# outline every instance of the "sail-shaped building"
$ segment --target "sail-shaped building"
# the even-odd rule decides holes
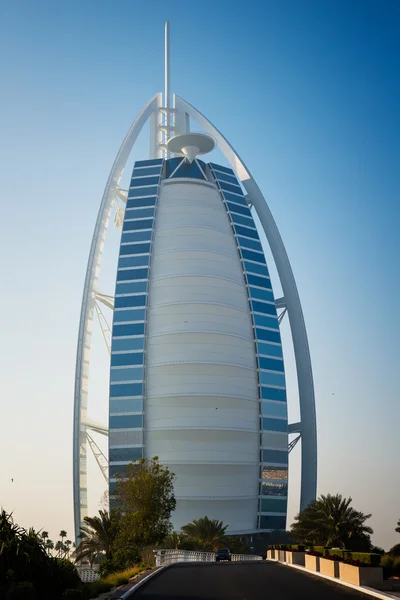
[[[113,165],[100,208],[89,257],[80,321],[75,388],[74,437],[74,496],[76,537],[87,508],[86,445],[97,451],[90,430],[109,436],[108,465],[100,460],[101,451],[97,448],[98,461],[108,479],[111,500],[116,486],[115,475],[123,473],[130,461],[155,456],[175,474],[176,510],[171,517],[175,529],[203,515],[224,521],[230,534],[246,534],[285,528],[288,490],[288,451],[301,436],[301,508],[315,498],[317,458],[315,405],[311,363],[304,320],[294,277],[280,234],[262,194],[245,164],[223,135],[197,109],[175,94],[170,106],[169,73],[169,32],[166,24],[166,82],[164,96],[159,92],[147,103],[130,128]],[[87,414],[88,378],[93,315],[98,300],[113,309],[108,427],[89,420]],[[122,228],[114,297],[98,293],[97,286],[102,251],[113,201],[118,196],[126,204],[120,222]],[[278,309],[289,316],[296,363],[301,422],[288,425],[285,377]],[[134,164],[128,191],[119,187],[121,176],[137,136],[148,119],[150,123],[150,154]],[[272,252],[284,296],[276,299],[254,217],[256,213]],[[207,154],[217,145],[226,158],[224,165],[207,160]],[[203,133],[189,131],[192,120]],[[289,445],[288,434],[298,434]]]

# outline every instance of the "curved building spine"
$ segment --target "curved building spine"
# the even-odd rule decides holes
[[[220,132],[191,105],[177,95],[170,110],[168,50],[166,54],[166,96],[157,93],[142,110],[126,136],[109,177],[94,234],[85,283],[78,344],[74,414],[74,502],[76,539],[86,510],[86,428],[107,434],[107,428],[87,419],[87,391],[92,317],[102,249],[112,203],[119,189],[119,181],[131,149],[146,120],[150,120],[150,160],[136,161],[130,184],[122,228],[115,296],[106,303],[114,308],[110,376],[109,457],[110,498],[115,489],[115,477],[131,460],[156,455],[176,473],[175,490],[178,505],[173,517],[174,529],[194,518],[206,515],[223,520],[231,533],[246,533],[284,528],[286,520],[288,457],[288,432],[299,432],[302,440],[301,509],[315,498],[317,457],[314,391],[306,330],[296,285],[282,240],[264,198],[247,168]],[[287,426],[285,379],[276,306],[284,307],[289,315],[297,368],[301,422]],[[214,137],[232,168],[200,161],[188,152],[170,160],[169,138],[189,131],[189,116]],[[257,213],[268,240],[279,275],[285,298],[274,299],[268,270],[250,207]]]

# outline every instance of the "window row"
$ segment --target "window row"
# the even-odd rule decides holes
[[[141,219],[143,220],[128,221],[124,221],[123,227],[123,231],[130,231],[139,230],[152,229],[153,223],[153,219]]]
[[[231,219],[235,225],[235,227],[240,226],[245,226],[245,227],[250,229],[252,234],[248,233],[246,235],[253,237],[252,232],[257,230],[254,222],[251,216],[248,218],[244,216],[236,214],[231,212],[230,215]],[[258,238],[258,234],[257,233],[257,237],[256,240]]]
[[[286,391],[287,390],[270,387],[265,386],[267,387],[262,386],[261,389],[261,396],[262,400],[273,400],[282,402],[286,402]]]
[[[148,275],[148,268],[135,268],[137,269],[132,269],[118,270],[117,275],[117,281],[126,281],[143,279],[147,279]]]
[[[118,366],[139,365],[143,364],[143,352],[131,352],[133,353],[113,354],[112,352],[111,359],[111,366]],[[113,340],[112,346],[112,350],[116,349],[115,348],[115,341]],[[125,340],[128,341],[133,341],[131,340]]]
[[[147,287],[147,280],[142,281],[134,282],[123,282],[117,283],[116,288],[116,296],[129,295],[146,293]]]
[[[126,448],[109,448],[109,461],[110,463],[122,461],[129,461],[138,460],[142,458],[143,452],[143,447],[130,447]]]
[[[260,355],[283,357],[282,346],[279,344],[265,343],[257,339],[258,353]]]
[[[156,166],[160,166],[160,168],[163,164],[164,160],[165,159],[159,158],[155,159],[150,159],[138,161],[135,161],[134,165],[134,169],[138,168],[139,167]]]
[[[260,302],[262,301],[252,299],[253,312],[275,316],[276,316],[276,308],[274,303],[268,302],[265,298],[266,302]],[[276,340],[273,340],[268,338],[269,341],[275,341],[280,342],[280,338]],[[263,339],[265,338],[260,338]]]
[[[262,401],[262,416],[268,416],[279,417],[287,419],[287,407],[286,403],[269,401]]]
[[[240,225],[235,225],[235,229],[236,233],[238,236],[242,236],[252,238],[256,240],[260,240],[259,239],[258,233],[256,229],[251,229],[247,227],[244,227]]]
[[[137,335],[144,335],[144,323],[142,322],[140,323],[135,323],[118,325],[114,325],[113,330],[113,338],[130,336]]]
[[[229,174],[233,176],[234,175],[234,171],[230,168],[219,165],[215,163],[209,163],[209,166],[214,170]]]
[[[143,380],[143,368],[141,365],[140,367],[116,368],[112,368],[110,372],[110,383],[128,383],[135,382]]]
[[[143,388],[142,383],[131,383],[127,384],[110,384],[110,398],[127,397],[142,396]]]
[[[122,269],[132,267],[138,267],[142,266],[144,267],[148,267],[149,261],[149,255],[141,255],[137,256],[120,257],[118,264],[118,269]]]
[[[126,465],[110,465],[109,468],[109,479],[115,479],[117,476],[121,478],[125,478],[128,476],[129,472],[129,464],[124,464]]]
[[[247,277],[250,288],[249,289],[251,297],[260,300],[273,304],[275,307],[275,301],[273,293],[270,287],[271,283],[268,278],[261,278],[257,276],[253,275],[248,275]],[[258,284],[258,287],[251,287],[257,284]]]
[[[279,331],[274,331],[265,329],[261,329],[256,327],[255,331],[257,340],[265,341],[270,342],[280,343],[281,340]],[[254,305],[256,303],[253,303],[253,307]]]
[[[127,244],[121,245],[120,250],[120,256],[127,255],[143,254],[151,252],[150,251],[150,243],[138,243],[134,244]]]
[[[138,168],[135,166],[133,171],[132,178],[132,179],[138,177],[156,175],[160,175],[162,170],[162,165],[158,165],[160,166],[155,166],[151,167],[151,166],[143,168],[143,167]]]
[[[109,430],[118,429],[122,429],[139,428],[143,427],[143,415],[123,415],[119,416],[109,416]]]
[[[261,498],[261,512],[267,512],[286,513],[287,507],[287,498]]]
[[[288,467],[281,466],[277,466],[263,465],[262,476],[263,479],[271,480],[286,481],[287,484],[288,476]]]
[[[140,337],[122,338],[117,338],[112,340],[112,354],[116,353],[133,352],[142,351],[144,347],[144,336]],[[144,361],[140,361],[137,363],[132,363],[135,364],[139,364]],[[127,364],[133,364],[129,363]]]
[[[145,321],[145,309],[130,310],[128,309],[126,310],[120,310],[114,311],[114,324],[123,322],[125,323],[139,321]]]
[[[150,242],[152,235],[152,231],[148,231],[144,230],[145,231],[127,232],[122,232],[121,241],[121,247],[130,244],[136,244],[139,242],[146,242],[146,241]]]
[[[158,191],[158,186],[147,186],[149,187],[130,188],[128,192],[128,199],[138,198],[152,196],[156,195]]]
[[[231,193],[227,191],[221,190],[220,190],[223,194],[225,201],[231,201],[240,204],[244,206],[248,206],[248,205],[246,201],[240,188],[236,188],[236,193]]]
[[[155,206],[157,197],[155,196],[151,196],[149,197],[138,199],[128,199],[126,205],[126,210],[134,209],[138,209],[148,207],[153,207]]]
[[[252,219],[252,216],[250,210],[247,206],[243,206],[242,204],[238,204],[227,201],[226,203],[231,213],[238,213],[251,219]]]
[[[132,399],[112,399],[109,406],[110,414],[113,415],[120,413],[139,412],[143,411],[143,402],[142,398],[136,398]]]
[[[265,417],[262,419],[263,427],[263,431],[278,432],[283,433],[287,433],[288,425],[286,419],[272,418]]]
[[[261,385],[269,385],[276,386],[285,387],[285,377],[283,373],[272,373],[268,371],[264,371],[260,370],[259,374]],[[125,327],[130,327],[129,325]]]
[[[242,255],[244,260],[248,260],[263,264],[265,265],[266,263],[265,257],[263,253],[259,253],[243,248],[241,248]]]
[[[247,248],[246,249],[254,250],[263,254],[263,250],[260,241],[258,240],[246,238],[240,237],[242,236],[237,236],[237,239],[239,243],[241,249]]]
[[[260,327],[264,327],[276,330],[280,331],[279,330],[279,325],[278,320],[277,318],[273,316],[269,316],[258,314],[253,314],[255,325]]]
[[[275,463],[284,465],[288,465],[288,450],[278,450],[262,449],[262,458],[263,462]]]
[[[132,178],[130,185],[130,189],[140,187],[154,185],[158,185],[159,181],[159,176],[150,176],[146,177],[140,177]]]
[[[261,485],[261,496],[280,496],[287,497],[288,493],[288,486],[287,482],[269,481],[270,482],[263,481]]]
[[[260,369],[262,369],[272,371],[284,372],[284,364],[282,359],[276,359],[261,357],[259,357],[259,361]]]
[[[253,263],[245,260],[243,263],[245,267],[247,274],[252,274],[261,275],[269,278],[270,277],[268,269],[266,265],[264,264]]]
[[[215,178],[219,181],[230,183],[237,186],[238,184],[237,178],[232,174],[225,173],[219,172],[214,172]]]
[[[243,195],[240,186],[236,184],[227,183],[218,179],[218,184],[220,188],[224,191],[232,192],[234,193]]]
[[[271,516],[261,515],[260,520],[260,529],[271,530],[286,530],[286,516]]]
[[[125,211],[125,215],[124,217],[125,221],[134,220],[132,219],[148,218],[152,218],[154,217],[155,209],[154,207],[147,207],[149,208],[128,209]]]
[[[114,305],[115,308],[144,307],[146,304],[146,295],[134,295],[132,296],[119,296],[115,298]]]

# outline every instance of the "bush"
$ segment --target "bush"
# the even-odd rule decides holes
[[[322,557],[323,556],[322,552],[321,552],[314,550],[308,550],[307,553],[308,554],[312,556]]]
[[[14,584],[10,587],[8,592],[6,596],[6,600],[35,600],[36,595],[34,587],[31,582],[19,582],[21,583]]]
[[[106,582],[103,580],[99,580],[94,582],[83,584],[83,595],[85,599],[89,600],[93,598],[97,598],[101,594],[105,593],[111,590],[113,586],[111,583]]]
[[[80,589],[66,589],[63,594],[63,598],[70,600],[82,600],[83,596],[83,591]]]
[[[136,575],[144,569],[143,567],[134,567],[126,569],[126,570],[111,574],[104,579],[105,582],[112,584],[113,587],[119,586],[128,583],[130,579]]]
[[[155,565],[155,555],[153,551],[153,547],[151,545],[150,547],[146,547],[142,549],[140,553],[141,555],[140,563],[143,568],[153,568]]]

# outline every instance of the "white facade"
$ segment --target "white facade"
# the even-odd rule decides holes
[[[260,439],[259,403],[255,346],[246,285],[238,251],[227,214],[216,186],[199,180],[172,179],[162,182],[155,222],[149,287],[146,363],[145,447],[147,457],[157,455],[176,474],[175,489],[177,508],[172,518],[175,530],[201,515],[223,520],[232,532],[253,530],[257,528]]]

